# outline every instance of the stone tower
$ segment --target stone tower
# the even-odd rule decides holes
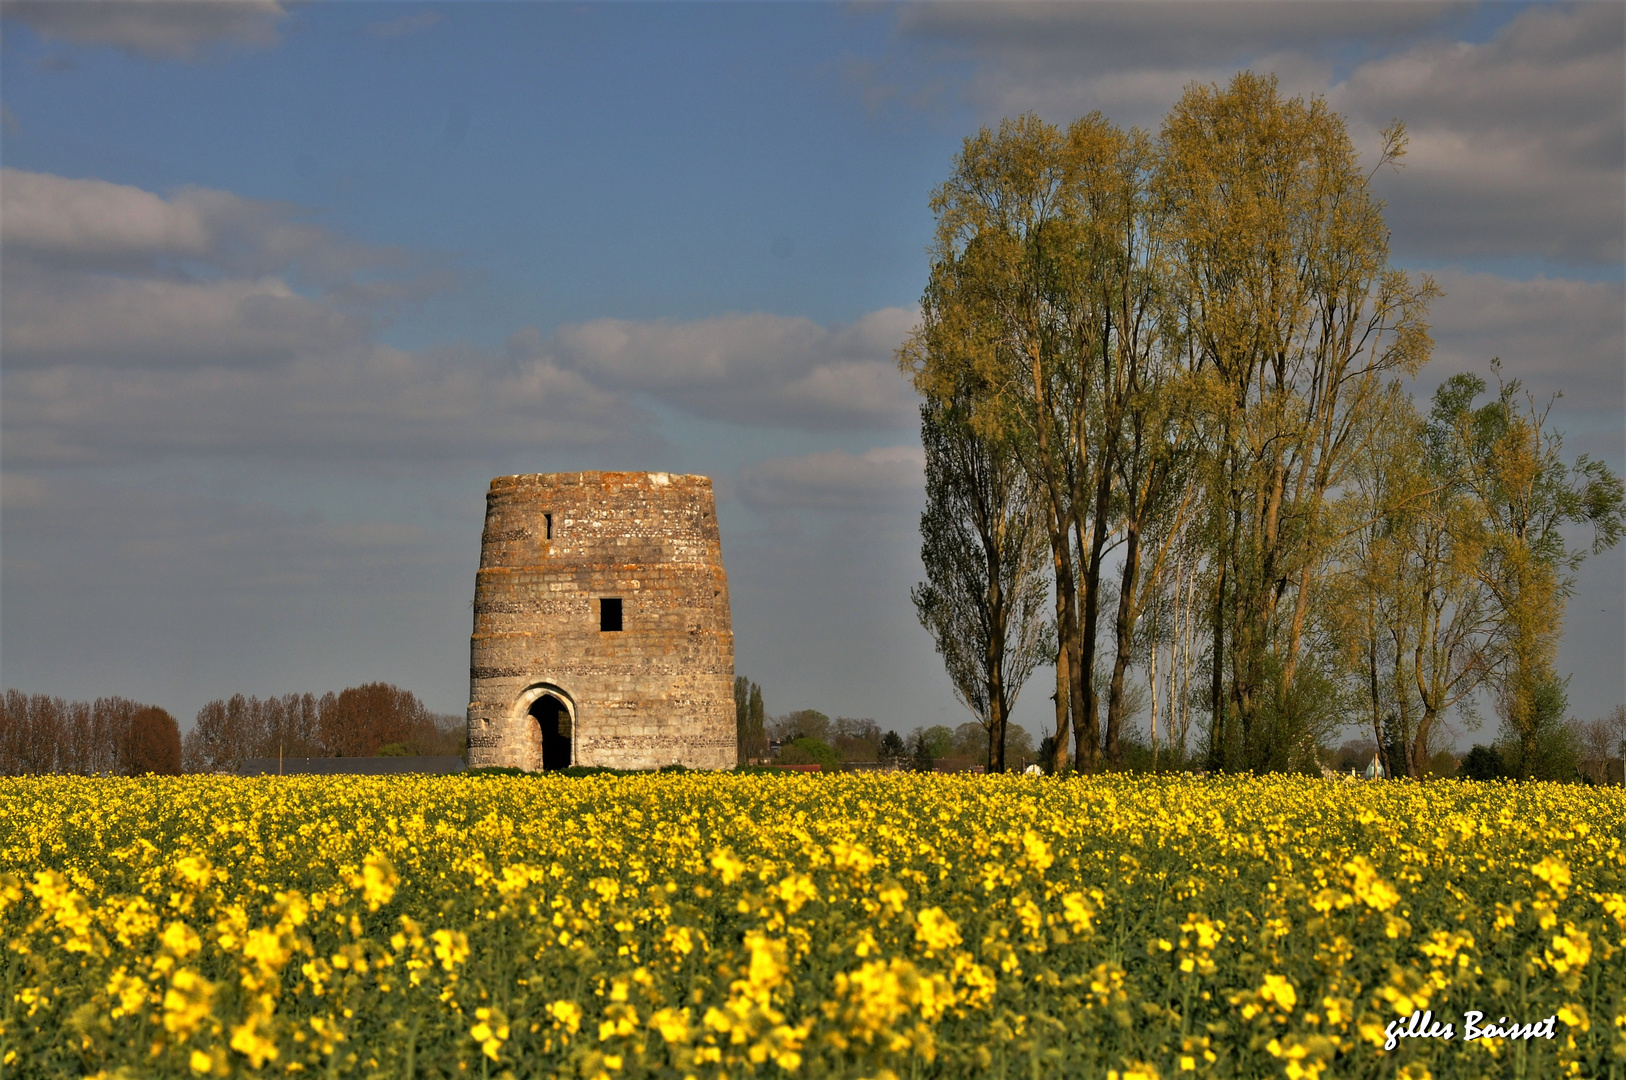
[[[736,759],[731,616],[711,483],[707,477],[651,473],[586,472],[498,477],[490,485],[474,604],[468,718],[470,767],[502,765],[541,771],[576,764],[650,769],[674,763],[701,768],[732,768]]]

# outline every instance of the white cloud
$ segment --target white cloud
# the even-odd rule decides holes
[[[604,319],[562,327],[549,342],[533,332],[522,346],[556,358],[562,367],[580,372],[603,386],[643,393],[697,416],[749,425],[783,425],[808,428],[905,427],[913,422],[915,396],[898,372],[891,354],[907,335],[916,317],[911,310],[887,307],[845,326],[822,326],[806,318],[760,314],[730,314],[687,322]]]
[[[147,367],[264,364],[312,351],[336,349],[361,340],[368,322],[322,302],[297,295],[281,279],[196,281],[85,277],[41,273],[9,282],[3,300],[3,327],[0,338],[11,369],[65,362]]]
[[[911,510],[919,505],[924,482],[924,453],[918,446],[875,447],[859,455],[839,450],[769,460],[742,468],[737,491],[746,504],[757,510],[782,510],[799,508],[853,510]]]
[[[1240,67],[1276,72],[1293,92],[1325,88],[1338,44],[1386,45],[1429,30],[1467,5],[1420,3],[1397,4],[1241,2],[1099,3],[962,3],[901,5],[897,13],[900,33],[938,49],[943,57],[974,64],[963,93],[985,119],[1035,110],[1060,123],[1100,108],[1120,124],[1155,128],[1187,82],[1226,82]]]
[[[360,345],[330,353],[303,355],[285,362],[251,367],[178,370],[116,370],[75,364],[8,372],[0,424],[7,467],[121,463],[168,458],[324,461],[333,465],[464,461],[576,447],[600,447],[624,454],[650,448],[656,442],[647,414],[616,395],[541,360],[518,365],[472,350],[442,350],[414,353],[373,345]]]
[[[165,197],[125,184],[0,169],[0,243],[4,247],[5,289],[0,298],[0,343],[10,370],[63,363],[155,367],[262,364],[352,346],[364,340],[390,300],[426,294],[448,279],[430,260],[403,251],[360,244],[302,220],[298,208],[201,188],[186,188]]]
[[[394,295],[417,295],[446,281],[421,254],[360,243],[304,220],[309,214],[292,204],[243,198],[229,192],[185,186],[164,197],[130,185],[0,168],[0,236],[8,263],[85,272],[185,276],[201,269],[207,277],[256,277],[284,273],[300,283],[345,296],[364,296],[379,289],[378,275],[397,277]]]
[[[5,256],[0,335],[7,375],[0,414],[7,465],[105,464],[171,458],[325,459],[348,462],[457,460],[563,447],[650,448],[649,419],[618,390],[602,387],[544,357],[507,357],[482,350],[446,348],[412,352],[378,345],[372,338],[392,297],[432,287],[436,278],[415,254],[363,245],[302,221],[296,208],[193,187],[163,197],[126,185],[7,170],[0,177],[0,232]]]
[[[443,278],[415,254],[363,245],[304,221],[300,208],[194,187],[161,196],[132,186],[7,169],[0,176],[0,224],[6,288],[0,296],[0,339],[8,375],[0,413],[7,463],[40,466],[191,458],[428,462],[569,448],[590,449],[625,460],[660,444],[640,394],[698,416],[750,425],[850,428],[912,426],[915,397],[891,358],[915,317],[902,308],[880,310],[843,327],[766,314],[728,315],[688,322],[604,320],[564,327],[549,339],[533,328],[513,335],[504,354],[465,347],[407,351],[375,343],[391,298],[432,288]]]
[[[278,24],[289,15],[286,6],[278,0],[187,0],[183,2],[150,2],[146,0],[36,0],[5,4],[4,17],[28,26],[41,36],[85,46],[109,46],[153,59],[187,59],[199,56],[217,44],[267,48],[279,42]]]
[[[1413,136],[1404,171],[1377,179],[1399,252],[1435,258],[1527,256],[1593,264],[1619,262],[1626,239],[1626,96],[1626,8],[1619,4],[1531,5],[1482,43],[1459,39],[1469,28],[1470,6],[1379,3],[1211,3],[923,4],[898,8],[899,33],[934,50],[938,62],[970,64],[961,91],[986,122],[1032,110],[1059,124],[1098,108],[1119,124],[1156,129],[1187,83],[1226,83],[1242,68],[1276,74],[1286,95],[1322,94],[1348,118],[1358,150],[1369,155],[1380,146],[1379,130],[1398,116]],[[888,77],[885,71],[867,74],[863,94],[909,98],[904,90],[873,86]]]
[[[1447,257],[1526,255],[1598,263],[1619,262],[1626,239],[1626,94],[1626,7],[1614,3],[1530,8],[1486,43],[1430,42],[1361,66],[1329,93],[1332,104],[1350,116],[1359,143],[1373,146],[1377,130],[1396,116],[1406,122],[1411,141],[1403,170],[1397,175],[1381,174],[1377,188],[1390,202],[1387,216],[1399,249]]]
[[[212,246],[209,229],[196,202],[166,200],[145,190],[94,179],[74,179],[7,168],[0,170],[0,232],[9,255],[18,253],[119,263],[133,259],[144,261],[160,254],[200,257],[206,255]]]

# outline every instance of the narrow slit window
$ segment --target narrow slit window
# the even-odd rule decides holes
[[[608,632],[618,632],[623,630],[623,611],[621,598],[601,598],[600,605],[600,617],[601,631]]]
[[[553,531],[553,517],[551,513],[544,513],[545,523],[545,539],[551,540]]]

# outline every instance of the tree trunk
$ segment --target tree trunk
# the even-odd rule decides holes
[[[1211,731],[1208,766],[1210,771],[1222,771],[1227,763],[1229,734],[1224,696],[1224,656],[1225,596],[1228,561],[1222,548],[1221,556],[1217,561],[1216,582],[1214,600],[1211,649],[1212,658],[1211,673]]]
[[[1052,535],[1053,558],[1055,578],[1058,649],[1056,668],[1057,679],[1055,703],[1056,728],[1050,764],[1053,773],[1062,771],[1068,760],[1069,722],[1073,683],[1069,661],[1076,644],[1077,635],[1072,602],[1073,586],[1070,558],[1067,549],[1067,535],[1064,530],[1062,544],[1058,550]]]
[[[1130,662],[1133,636],[1138,614],[1136,610],[1137,583],[1140,557],[1138,524],[1132,521],[1128,525],[1115,629],[1117,645],[1109,692],[1106,740],[1106,757],[1110,767],[1119,768],[1122,764],[1120,736],[1123,717],[1123,686],[1125,672]],[[1155,697],[1155,674],[1152,688]],[[1155,742],[1155,715],[1154,711],[1154,746]],[[1158,646],[1153,642],[1154,653]]]
[[[1086,550],[1080,535],[1080,551],[1087,550],[1084,571],[1085,578],[1082,598],[1083,618],[1079,638],[1078,667],[1073,676],[1078,692],[1074,711],[1077,766],[1080,770],[1094,772],[1098,768],[1101,751],[1101,737],[1099,703],[1095,682],[1094,664],[1099,625],[1099,598],[1102,560],[1107,538],[1107,515],[1112,479],[1103,464],[1095,495],[1090,542]]]

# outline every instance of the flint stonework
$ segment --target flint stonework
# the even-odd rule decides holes
[[[587,472],[500,477],[491,481],[475,596],[468,714],[469,766],[515,766],[532,771],[577,764],[649,769],[676,763],[697,768],[732,768],[736,756],[731,616],[711,483],[707,477],[652,473]]]

